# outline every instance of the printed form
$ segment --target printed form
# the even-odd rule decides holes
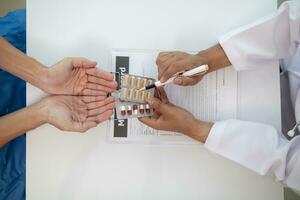
[[[165,85],[165,89],[170,102],[184,108],[194,114],[197,119],[205,121],[215,121],[227,119],[234,119],[237,117],[238,105],[238,74],[232,67],[228,67],[205,75],[201,81],[194,86],[183,87],[172,84]],[[137,119],[129,119],[127,120],[111,120],[108,126],[108,140],[111,142],[116,142],[154,144],[198,144],[198,142],[182,134],[174,132],[162,131],[155,130],[143,124]],[[112,68],[122,76],[123,73],[149,77],[157,79],[157,69],[156,60],[158,53],[157,51],[120,50],[114,50],[112,53]]]

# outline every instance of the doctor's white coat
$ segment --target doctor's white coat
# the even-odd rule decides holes
[[[284,2],[276,13],[261,20],[255,23],[238,29],[223,36],[219,41],[229,59],[236,70],[241,70],[254,69],[270,62],[278,61],[279,59],[288,58],[290,62],[283,68],[289,72],[291,83],[290,81],[291,98],[294,107],[297,122],[300,121],[300,44],[300,0]],[[300,136],[294,137],[290,142],[273,127],[268,125],[259,123],[235,120],[224,121],[216,122],[212,128],[205,144],[207,148],[262,175],[269,173],[275,175],[276,179],[296,190],[300,192]]]

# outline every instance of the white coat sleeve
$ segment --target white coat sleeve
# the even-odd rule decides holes
[[[214,152],[226,158],[236,162],[245,167],[261,175],[271,174],[284,184],[300,192],[300,136],[296,136],[290,141],[287,140],[271,126],[265,124],[235,120],[228,120],[226,121],[216,122],[212,128],[208,137],[205,143],[205,147]]]
[[[272,15],[266,17],[252,24],[242,27],[227,34],[219,38],[219,42],[226,54],[228,58],[236,70],[253,69],[264,65],[265,64],[273,63],[279,59],[288,57],[294,54],[300,41],[300,0],[295,0],[293,1],[288,1],[282,4],[278,11]]]

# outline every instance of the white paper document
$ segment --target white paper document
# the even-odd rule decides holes
[[[193,86],[184,87],[171,84],[166,85],[165,88],[169,99],[172,103],[182,107],[193,113],[197,119],[205,121],[214,121],[226,119],[234,119],[237,117],[238,103],[238,96],[237,92],[238,84],[238,73],[231,67],[230,67],[205,75],[203,78],[197,85]],[[126,120],[113,120],[109,123],[108,140],[112,142],[117,142],[153,144],[198,144],[198,142],[190,138],[179,133],[155,130],[144,125],[136,119],[130,119]],[[149,77],[157,79],[157,69],[156,60],[158,53],[157,51],[119,50],[114,50],[112,53],[112,69],[120,74],[125,73]]]

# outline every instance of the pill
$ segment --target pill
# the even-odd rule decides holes
[[[145,101],[146,99],[146,94],[147,92],[146,91],[142,91],[141,94],[141,98],[140,99],[141,101]]]
[[[133,106],[133,114],[136,115],[138,114],[138,106],[139,105],[135,104]]]
[[[145,107],[146,114],[147,112],[149,114],[151,110],[150,109],[150,105],[148,104],[146,104]]]
[[[138,78],[135,80],[137,80],[136,83],[136,88],[138,89],[142,88],[142,79],[140,77],[136,77]]]
[[[125,106],[121,106],[121,110],[120,108],[121,111],[120,112],[122,116],[125,116],[126,114],[126,110]]]
[[[132,115],[132,108],[129,104],[127,107],[127,113],[128,115]]]
[[[139,112],[140,114],[144,114],[144,105],[142,103],[139,107]]]
[[[152,97],[152,93],[151,92],[147,92],[147,93],[146,97],[147,95],[146,99],[148,99]]]
[[[147,79],[142,79],[142,87],[146,87],[147,85]]]
[[[137,86],[137,78],[136,77],[132,77],[131,80],[131,87],[136,88]]]
[[[129,79],[129,75],[127,74],[125,74],[122,78],[122,86],[127,86],[128,84]]]
[[[137,90],[134,91],[134,95],[133,99],[138,100],[139,98],[139,91]]]
[[[127,99],[128,98],[130,100],[134,99],[135,89],[130,89],[128,93]]]

